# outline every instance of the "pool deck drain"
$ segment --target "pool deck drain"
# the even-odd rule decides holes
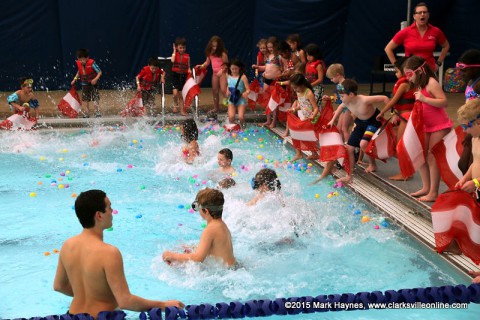
[[[412,197],[399,188],[374,173],[365,173],[363,167],[354,164],[354,179],[347,185],[363,198],[386,214],[391,219],[401,226],[411,235],[416,239],[428,247],[431,251],[436,251],[434,235],[431,219],[430,207]],[[473,263],[471,259],[463,255],[443,254],[438,255],[460,271],[469,277],[468,270],[480,271],[480,268]],[[346,176],[345,170],[334,170],[333,175],[339,178]],[[270,130],[281,137],[284,133],[285,129],[277,127]],[[284,139],[292,146],[291,136]],[[323,167],[319,161],[315,160],[316,165]],[[311,152],[303,152],[308,156]]]

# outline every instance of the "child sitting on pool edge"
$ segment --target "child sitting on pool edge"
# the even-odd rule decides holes
[[[197,141],[198,139],[198,128],[195,121],[192,119],[186,119],[182,124],[181,129],[182,133],[181,137],[186,144],[182,148],[182,155],[186,163],[191,164],[193,163],[196,157],[200,155],[199,145]]]
[[[193,210],[198,211],[202,218],[206,220],[207,224],[201,235],[199,244],[194,250],[194,252],[178,253],[169,251],[165,251],[162,256],[164,261],[169,264],[172,262],[183,262],[191,260],[197,262],[203,262],[208,255],[216,258],[220,258],[229,267],[236,265],[236,260],[234,256],[231,234],[226,224],[222,219],[224,200],[223,192],[215,189],[207,188],[198,192],[195,200],[192,204]]]

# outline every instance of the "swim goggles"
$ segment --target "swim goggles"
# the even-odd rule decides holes
[[[252,177],[251,182],[251,186],[253,190],[255,190],[259,187],[259,183],[256,181],[254,177]]]
[[[355,91],[351,91],[345,88],[342,84],[338,84],[337,87],[337,93],[340,94],[348,94],[352,93],[356,94],[356,92]]]
[[[416,69],[412,71],[408,71],[404,73],[407,79],[413,78],[412,77],[416,71],[421,70],[424,74],[425,72],[424,68],[423,68],[426,62],[426,61]]]
[[[478,115],[477,115],[476,119],[470,121],[466,124],[460,124],[463,130],[465,131],[470,128],[473,127],[474,123],[479,119],[480,119],[480,114]]]
[[[470,64],[458,63],[457,61],[456,66],[456,68],[463,70],[463,69],[473,67],[480,67],[480,64]]]
[[[33,83],[33,79],[27,79],[23,82],[22,86],[25,85],[30,85],[30,87]]]
[[[204,210],[205,209],[209,209],[213,211],[218,211],[223,210],[223,205],[219,206],[208,205],[204,205],[204,206],[199,204],[197,200],[193,201],[195,202],[192,202],[191,206],[194,211]]]

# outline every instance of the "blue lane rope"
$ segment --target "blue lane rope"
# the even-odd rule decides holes
[[[460,303],[480,303],[480,284],[472,284],[467,287],[464,285],[433,287],[394,290],[366,292],[322,295],[314,297],[310,296],[270,299],[251,300],[244,303],[236,301],[228,303],[222,302],[213,304],[188,305],[183,309],[168,306],[165,310],[165,320],[188,319],[192,320],[203,319],[233,319],[249,317],[264,317],[274,315],[291,315],[305,313],[351,310],[369,310],[369,303],[392,303],[396,304],[405,303],[443,303],[447,304]],[[94,320],[88,313],[73,315],[53,315],[45,317],[34,317],[29,320]],[[125,311],[103,311],[98,314],[98,320],[123,320],[126,316]],[[146,312],[142,312],[139,316],[139,320],[162,320],[162,311],[158,308],[153,308]],[[297,305],[297,308],[289,308],[285,306]],[[13,320],[27,320],[26,318],[19,318]],[[342,304],[350,306],[341,308]],[[357,308],[352,308],[351,305],[357,305]]]

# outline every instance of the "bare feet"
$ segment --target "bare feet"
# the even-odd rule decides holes
[[[442,253],[448,253],[457,255],[461,255],[463,253],[458,245],[458,244],[454,239],[444,250]]]
[[[367,173],[375,172],[377,168],[377,166],[375,165],[370,164],[365,170],[366,174]]]
[[[388,177],[388,179],[395,181],[406,181],[410,179],[411,179],[411,175],[410,177],[405,177],[400,173],[397,174],[393,176]]]
[[[295,156],[293,156],[295,157],[291,159],[291,162],[294,162],[295,161],[303,158],[303,156],[301,152],[297,152]]]
[[[369,163],[358,160],[357,163],[359,165],[364,166],[368,166],[369,164]]]
[[[337,184],[339,182],[346,183],[350,183],[352,181],[352,177],[351,175],[347,175],[344,177],[340,178],[336,180]]]
[[[312,160],[317,160],[319,158],[318,154],[314,153],[311,154],[311,155],[307,157],[307,159]]]
[[[267,122],[260,124],[261,127],[268,126],[272,123],[270,122],[267,121]]]
[[[172,113],[178,113],[178,107],[177,106],[173,106],[172,109]]]
[[[182,110],[180,112],[181,117],[182,116],[187,116],[188,114]]]
[[[424,202],[435,202],[435,201],[437,197],[437,195],[432,195],[428,194],[419,198],[418,199],[419,201]]]
[[[273,123],[267,125],[267,128],[268,126],[271,130],[272,129],[276,127],[276,123],[275,122],[271,122]]]
[[[471,275],[475,277],[472,281],[474,283],[480,283],[480,271],[474,271],[470,270],[469,273]]]
[[[423,196],[427,194],[429,190],[423,189],[421,189],[413,193],[410,193],[410,196],[414,197],[418,197]]]

